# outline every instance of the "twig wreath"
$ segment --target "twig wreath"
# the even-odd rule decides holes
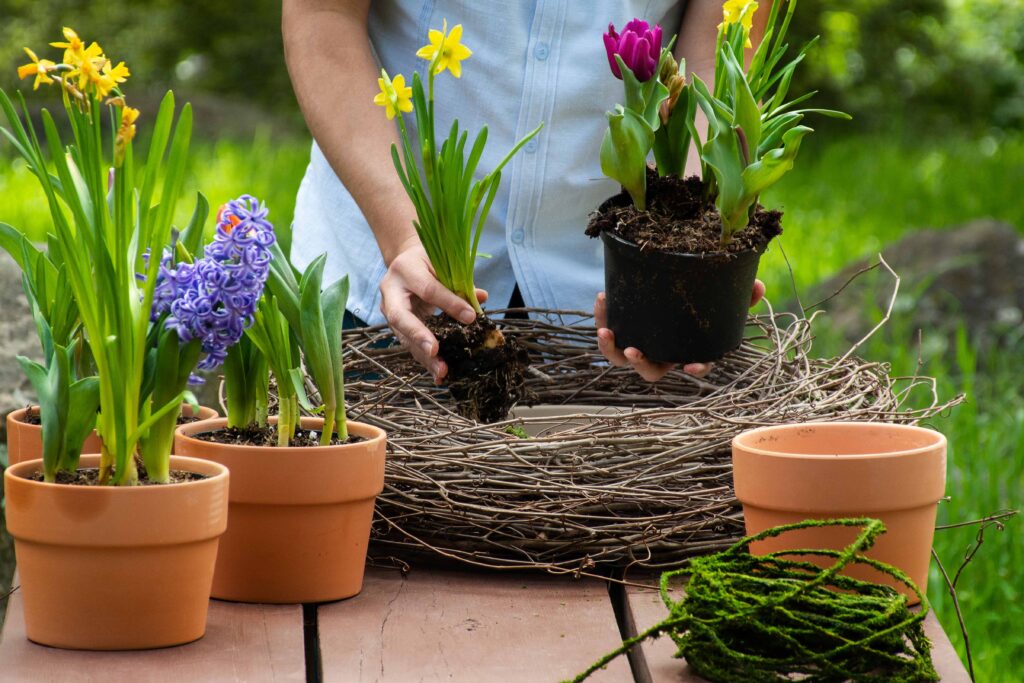
[[[861,360],[854,355],[870,334],[839,358],[812,358],[812,321],[816,317],[774,312],[749,319],[751,336],[702,380],[674,371],[655,385],[643,381],[628,368],[609,367],[596,347],[594,326],[587,313],[528,309],[531,319],[506,318],[499,324],[530,351],[531,365],[526,387],[530,403],[625,407],[629,410],[564,418],[563,426],[526,439],[522,428],[550,424],[549,418],[515,418],[483,425],[459,416],[445,387],[438,387],[382,326],[346,331],[347,400],[352,418],[378,425],[390,433],[385,490],[378,498],[371,556],[406,561],[448,561],[495,569],[537,569],[555,573],[593,574],[611,567],[670,568],[689,557],[725,549],[743,534],[742,514],[732,491],[730,440],[744,429],[786,422],[854,420],[912,423],[932,417],[963,400],[940,401],[933,378],[891,376],[888,364]],[[921,409],[905,409],[909,395],[919,393],[927,397]]]

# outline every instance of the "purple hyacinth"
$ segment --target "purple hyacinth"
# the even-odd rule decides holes
[[[660,25],[655,25],[652,30],[646,21],[635,18],[624,26],[621,35],[616,32],[613,24],[609,23],[608,32],[603,35],[608,60],[613,74],[621,81],[622,75],[614,55],[619,55],[624,63],[633,73],[639,82],[647,82],[656,72],[661,53],[662,31]]]
[[[213,241],[205,247],[204,256],[193,263],[172,263],[170,250],[165,250],[157,276],[152,313],[154,322],[165,314],[169,314],[164,323],[167,329],[174,329],[183,344],[199,338],[202,342],[202,351],[207,355],[198,363],[198,369],[215,370],[226,358],[228,348],[238,342],[245,330],[251,323],[269,273],[271,255],[269,248],[275,241],[273,226],[266,218],[268,211],[258,200],[249,195],[244,195],[222,207],[218,215],[217,231]]]

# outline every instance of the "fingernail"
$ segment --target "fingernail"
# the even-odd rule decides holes
[[[637,361],[642,359],[642,353],[636,349],[631,347],[625,350],[625,354],[630,360]]]
[[[428,340],[424,340],[419,344],[425,353],[429,356],[433,356],[433,342]]]
[[[476,317],[476,313],[472,309],[468,309],[459,315],[459,319],[462,323],[467,324],[473,323]]]

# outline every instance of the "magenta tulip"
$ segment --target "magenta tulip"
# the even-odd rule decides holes
[[[633,73],[639,82],[646,82],[656,74],[661,52],[662,32],[660,25],[655,25],[652,30],[647,22],[635,18],[624,26],[621,35],[616,32],[613,24],[609,23],[608,32],[603,35],[607,55],[612,72],[616,78],[623,79],[620,69],[614,55],[619,55],[623,62]]]

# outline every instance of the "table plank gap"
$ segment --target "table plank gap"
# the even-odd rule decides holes
[[[207,634],[191,644],[157,650],[106,652],[71,651],[41,646],[28,640],[25,633],[21,591],[16,591],[8,600],[7,614],[0,640],[0,681],[45,680],[49,683],[85,683],[130,680],[134,683],[165,683],[230,681],[267,682],[306,681],[302,611],[301,606],[281,605],[249,605],[212,600],[209,608]],[[19,585],[16,573],[12,585]]]
[[[419,681],[557,681],[575,676],[601,655],[621,644],[620,634],[605,582],[592,579],[577,580],[554,576],[414,569],[406,578],[395,570],[368,568],[362,594],[348,600],[319,606],[318,619],[325,682],[400,683]],[[627,662],[621,658],[593,676],[592,681],[620,682],[633,680]]]

